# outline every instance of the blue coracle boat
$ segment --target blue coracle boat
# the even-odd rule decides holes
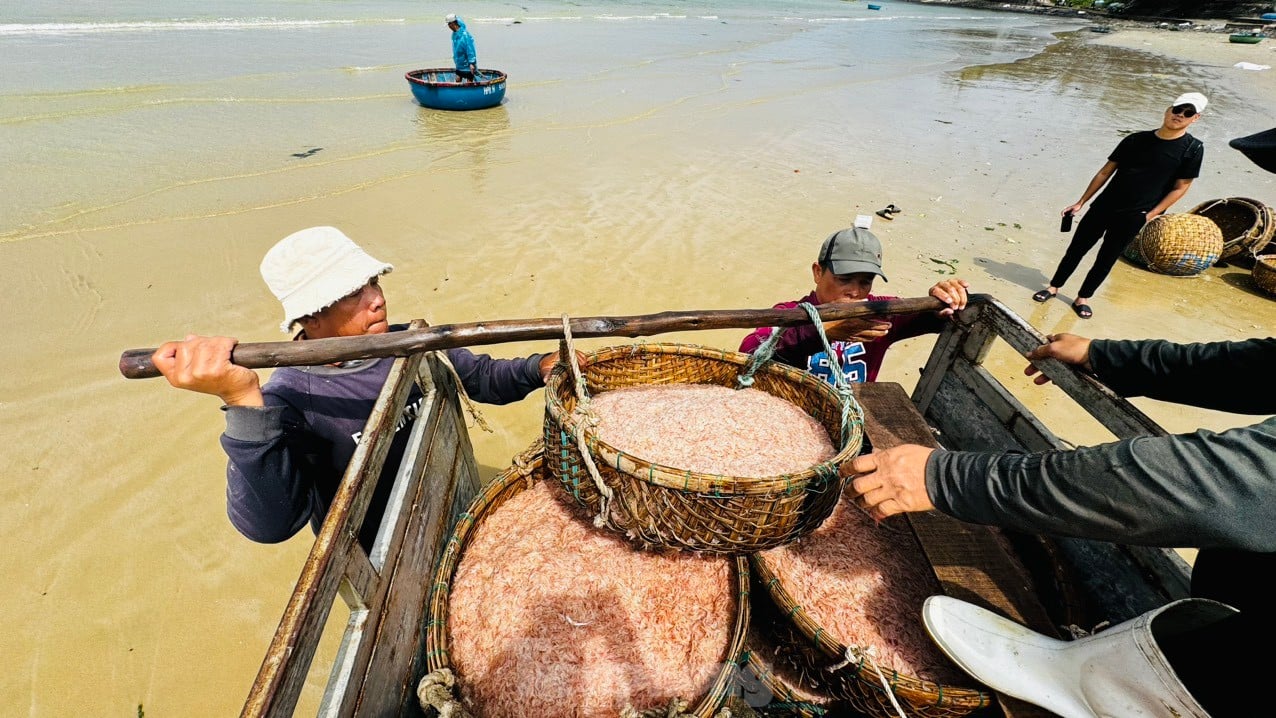
[[[869,10],[880,10],[882,6],[878,4],[871,4],[871,3],[867,5],[867,6]]]
[[[478,69],[473,82],[459,80],[453,68],[430,68],[410,71],[405,75],[413,95],[418,103],[426,108],[449,110],[474,110],[498,106],[504,99],[507,75],[503,72],[489,69]]]

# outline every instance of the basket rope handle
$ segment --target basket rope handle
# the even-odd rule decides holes
[[[572,412],[572,432],[576,441],[579,453],[600,495],[599,511],[593,522],[597,528],[615,528],[611,525],[609,507],[614,495],[612,489],[604,482],[587,446],[584,435],[584,426],[595,426],[599,420],[590,405],[585,379],[578,362],[572,339],[569,317],[565,312],[562,317],[564,336],[560,351],[560,361],[565,355],[572,378],[577,400]]]
[[[816,308],[808,302],[802,302],[797,305],[806,311],[816,329],[829,360],[829,366],[834,378],[834,387],[840,398],[842,411],[841,420],[841,440],[840,447],[845,447],[850,437],[850,431],[855,421],[851,420],[852,407],[859,409],[858,403],[854,396],[851,384],[845,377],[835,352],[831,346]],[[764,364],[772,359],[777,345],[782,335],[789,328],[773,327],[769,336],[753,353],[744,371],[737,378],[739,388],[746,388],[753,385],[755,372]]]
[[[863,648],[848,645],[845,650],[843,661],[826,669],[829,672],[835,672],[853,663],[867,661],[877,674],[889,700],[900,718],[908,718],[896,697],[882,670],[875,661],[872,655],[873,647]]]

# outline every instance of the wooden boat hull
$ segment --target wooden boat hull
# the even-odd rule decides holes
[[[280,718],[293,715],[328,617],[340,595],[351,614],[318,714],[345,717],[422,715],[415,689],[428,668],[429,647],[424,632],[432,578],[454,527],[481,487],[455,377],[432,352],[396,360],[338,495],[318,536],[241,714],[241,718]],[[1034,630],[1049,632],[1060,626],[1121,622],[1189,594],[1189,566],[1173,550],[1070,539],[1056,539],[963,524],[933,513],[910,516],[908,524],[929,555],[941,558],[932,566],[945,592],[1023,618]],[[899,384],[858,384],[855,392],[865,412],[865,432],[876,449],[908,442],[979,451],[1064,449],[1070,446],[1031,412],[983,363],[995,342],[1003,342],[1020,355],[1041,344],[1044,335],[992,297],[973,294],[965,311],[940,334],[910,397]],[[1074,367],[1057,362],[1040,368],[1054,385],[1119,439],[1167,433],[1138,409]],[[356,540],[413,383],[420,387],[423,402],[396,475],[376,547],[367,553]],[[999,718],[1040,718],[1048,714],[1027,704],[1001,702]],[[1029,586],[1017,577],[1011,558],[1020,562],[1029,574]]]
[[[1233,34],[1229,36],[1230,43],[1247,44],[1258,44],[1263,38],[1259,35],[1237,34]]]
[[[405,75],[414,98],[421,105],[426,108],[457,111],[484,109],[500,105],[504,98],[507,78],[505,73],[497,70],[479,69],[474,82],[459,81],[454,69],[447,68],[412,70]]]

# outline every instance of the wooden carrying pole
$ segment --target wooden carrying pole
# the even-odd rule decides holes
[[[547,318],[452,324],[382,334],[294,341],[237,344],[230,359],[234,364],[249,368],[292,366],[313,366],[357,359],[407,356],[425,351],[523,341],[564,338],[562,318]],[[801,325],[811,321],[803,308],[786,309],[678,311],[623,317],[587,317],[568,319],[573,338],[610,337],[638,337],[680,331]],[[933,297],[922,297],[820,305],[817,309],[822,322],[940,310],[947,305]],[[131,380],[161,376],[151,360],[154,348],[126,350],[120,357],[119,368],[122,375]],[[987,295],[970,295],[970,303],[988,301]]]

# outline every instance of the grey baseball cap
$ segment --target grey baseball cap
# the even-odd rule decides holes
[[[881,244],[877,237],[867,229],[858,226],[837,231],[825,239],[821,247],[818,262],[822,266],[828,268],[836,275],[843,275],[864,272],[873,273],[888,281],[882,270],[882,251]]]

